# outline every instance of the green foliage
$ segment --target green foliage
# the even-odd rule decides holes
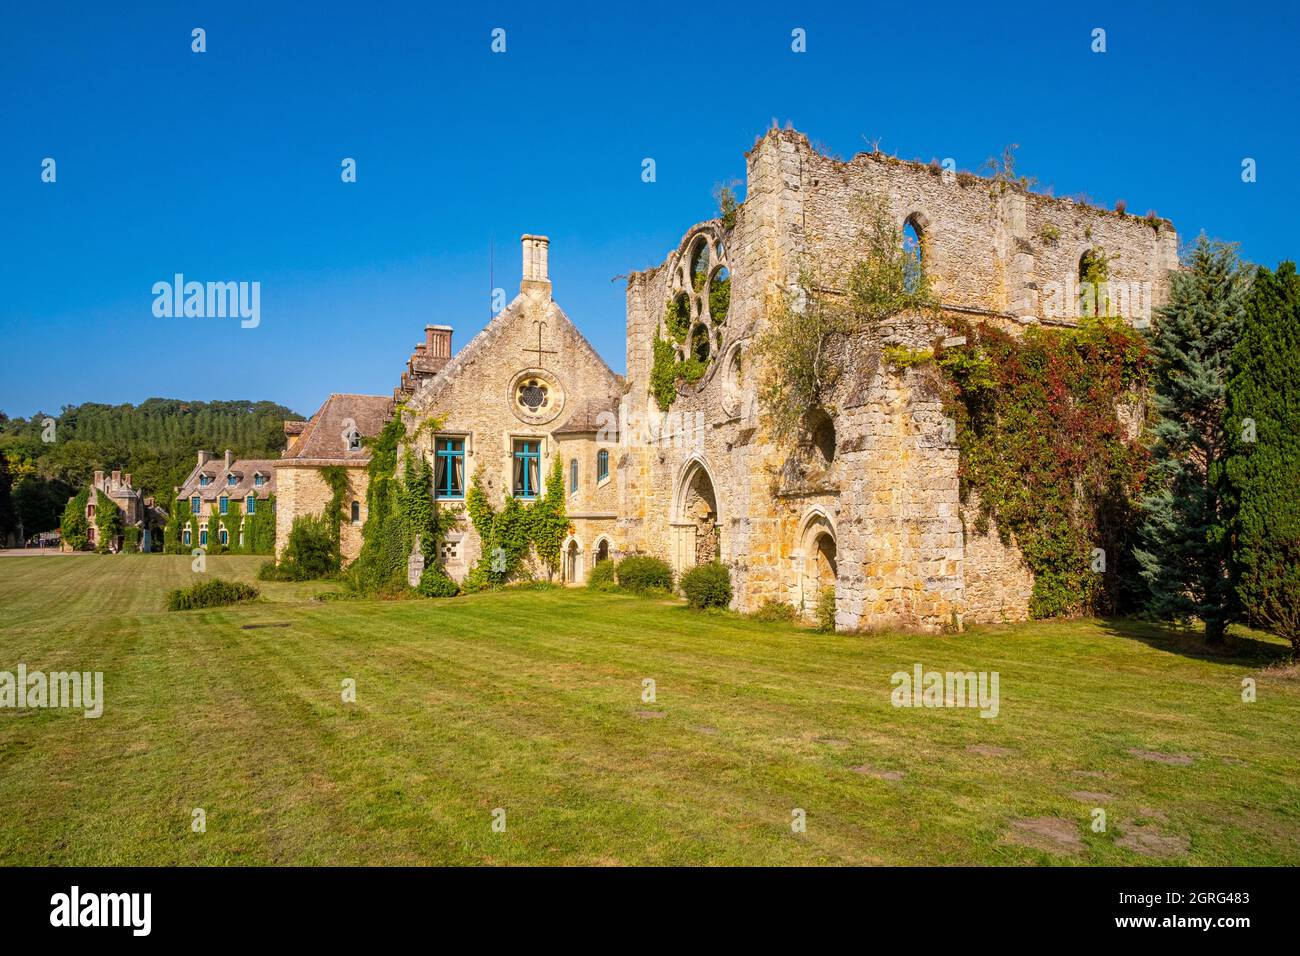
[[[121,512],[111,498],[96,489],[96,508],[95,521],[97,532],[97,541],[96,550],[100,553],[108,553],[113,542],[122,532],[122,519]]]
[[[64,510],[60,527],[63,544],[73,550],[85,550],[89,541],[89,528],[85,513],[91,489],[86,487],[70,500]]]
[[[592,589],[600,591],[614,591],[617,587],[617,583],[615,562],[611,560],[604,560],[596,563],[588,575],[587,586]]]
[[[896,346],[888,346],[883,349],[883,357],[887,363],[900,370],[904,370],[931,362],[935,356],[935,349],[913,349]]]
[[[362,531],[363,543],[358,559],[348,568],[348,586],[356,593],[371,595],[409,593],[408,563],[418,536],[425,567],[415,591],[426,597],[450,596],[460,591],[438,563],[438,544],[451,525],[442,514],[433,495],[433,471],[423,454],[412,451],[409,444],[402,462],[402,476],[397,476],[398,448],[402,442],[413,442],[422,431],[441,427],[441,420],[427,420],[409,437],[400,410],[368,444],[372,456],[368,466],[367,519]]]
[[[1102,247],[1092,247],[1084,252],[1080,261],[1080,315],[1084,317],[1106,316],[1109,311],[1108,279],[1109,275],[1109,257]]]
[[[680,344],[684,342],[689,331],[690,325],[690,312],[689,301],[685,294],[680,294],[670,299],[666,307],[665,327],[671,341]]]
[[[565,492],[561,461],[557,456],[548,475],[544,495],[528,505],[513,497],[507,497],[501,510],[495,511],[475,474],[466,496],[466,509],[481,542],[482,555],[467,577],[465,590],[475,590],[504,584],[518,577],[529,554],[533,552],[550,574],[558,570],[561,545],[570,525],[565,508]]]
[[[1140,443],[1128,440],[1116,406],[1138,401],[1147,379],[1150,358],[1142,335],[1117,318],[1084,322],[1078,329],[1030,328],[1018,339],[991,326],[966,329],[969,346],[941,353],[938,364],[949,380],[948,411],[957,424],[962,498],[978,492],[980,507],[974,530],[983,533],[992,517],[1003,540],[1014,538],[1035,578],[1029,612],[1037,618],[1092,611],[1118,610],[1129,599],[1121,585],[1133,577],[1129,558],[1132,511],[1144,474],[1146,455]],[[1093,548],[1106,551],[1106,574],[1093,572]]]
[[[417,593],[425,597],[436,598],[453,597],[460,593],[460,588],[450,577],[440,565],[435,562],[425,568],[416,589]]]
[[[220,453],[227,448],[242,458],[275,458],[283,446],[283,420],[302,418],[282,405],[266,402],[230,401],[208,402],[150,399],[138,405],[85,404],[65,407],[59,415],[34,414],[30,419],[0,419],[0,457],[7,459],[14,482],[15,509],[20,485],[24,534],[28,536],[57,527],[62,506],[73,491],[89,483],[95,470],[119,469],[133,475],[133,485],[164,503],[194,466],[196,449],[205,448]],[[46,416],[54,420],[52,443],[43,440]]]
[[[676,398],[677,360],[676,353],[671,343],[656,336],[653,343],[653,362],[650,378],[650,389],[660,409],[666,411]]]
[[[724,230],[730,230],[734,228],[737,214],[740,204],[736,196],[735,187],[736,183],[718,183],[714,188],[714,197],[718,207],[719,217]]]
[[[814,617],[816,624],[816,629],[821,632],[832,633],[836,630],[836,592],[834,586],[826,586],[819,590],[816,605],[814,609]]]
[[[253,600],[258,597],[259,592],[256,587],[240,582],[233,582],[218,578],[214,578],[189,587],[172,590],[167,597],[167,608],[172,611],[180,611],[211,607],[225,606]]]
[[[673,587],[673,572],[667,563],[655,557],[643,555],[632,555],[619,562],[616,568],[616,576],[619,586],[633,592],[664,591],[671,592]]]
[[[339,543],[337,533],[332,533],[330,524],[325,516],[302,515],[294,519],[287,542],[278,564],[269,561],[259,572],[259,577],[264,580],[302,581],[327,577],[337,572],[340,566]]]
[[[754,620],[767,623],[794,623],[798,617],[798,611],[792,604],[769,598],[757,610],[746,616]]]
[[[731,276],[722,277],[720,271],[714,277],[711,283],[709,293],[709,309],[711,320],[717,323],[722,322],[729,312],[731,295]]]
[[[714,562],[694,566],[681,575],[680,586],[690,606],[697,609],[710,608],[725,608],[729,606],[732,596],[732,588],[729,570],[721,563]]]
[[[1160,417],[1154,428],[1152,482],[1141,503],[1143,514],[1137,556],[1148,591],[1147,608],[1155,616],[1186,622],[1195,617],[1205,623],[1207,642],[1219,643],[1236,608],[1228,573],[1229,539],[1224,501],[1224,465],[1230,446],[1224,431],[1226,388],[1234,345],[1239,341],[1250,277],[1232,246],[1200,237],[1188,253],[1185,269],[1170,273],[1169,303],[1159,309],[1150,340],[1154,359],[1154,406]]]
[[[843,275],[822,278],[805,271],[799,278],[798,289],[768,311],[766,323],[751,352],[762,368],[756,391],[769,429],[776,444],[787,444],[795,440],[808,415],[822,405],[842,373],[840,349],[846,338],[872,334],[884,320],[903,313],[935,314],[937,306],[929,277],[916,255],[904,248],[902,229],[894,223],[883,200],[873,196],[859,204],[859,239],[864,253]],[[845,296],[826,296],[817,291],[822,285],[847,289]]]
[[[140,551],[141,541],[141,530],[133,524],[125,528],[123,532],[123,544],[122,549],[124,553],[134,553]]]
[[[1237,597],[1249,622],[1289,640],[1295,655],[1300,656],[1300,281],[1293,262],[1284,262],[1275,273],[1263,268],[1256,273],[1245,306],[1241,332],[1231,355],[1231,374],[1226,387],[1228,457],[1226,463],[1225,503],[1231,516],[1230,537],[1233,543],[1231,577]]]

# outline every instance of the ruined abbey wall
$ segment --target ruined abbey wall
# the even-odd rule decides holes
[[[1033,581],[1013,545],[975,529],[973,502],[959,502],[958,452],[936,388],[923,370],[897,371],[880,360],[883,345],[929,346],[945,333],[941,324],[901,316],[849,348],[848,371],[825,403],[835,440],[830,461],[804,449],[777,449],[767,440],[755,393],[756,371],[744,360],[770,306],[806,294],[837,295],[848,267],[863,256],[862,200],[875,195],[899,227],[910,219],[921,233],[924,266],[947,317],[1017,328],[1033,322],[1075,324],[1080,260],[1086,250],[1104,249],[1116,293],[1109,298],[1138,319],[1164,300],[1166,271],[1176,266],[1177,238],[1167,221],[1140,219],[1027,192],[1001,183],[869,153],[845,163],[816,153],[798,132],[772,130],[748,154],[746,198],[729,230],[717,220],[692,227],[662,266],[629,277],[627,297],[627,378],[618,469],[620,549],[660,555],[681,571],[695,563],[708,522],[700,517],[702,498],[711,499],[720,559],[731,567],[737,609],[752,610],[771,599],[810,609],[829,581],[835,588],[838,627],[909,626],[938,632],[970,622],[1024,619]],[[654,338],[663,334],[667,304],[683,291],[692,301],[692,320],[712,330],[708,371],[696,385],[683,385],[665,417],[650,394]],[[702,241],[731,273],[731,302],[724,321],[715,323],[707,311],[708,290],[692,289],[689,268]]]

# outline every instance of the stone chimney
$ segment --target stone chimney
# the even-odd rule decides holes
[[[232,453],[230,449],[225,449],[225,470],[229,470],[231,466],[232,460]]]
[[[132,485],[132,474],[127,472],[124,476],[124,483],[127,487]]]
[[[121,476],[122,474],[120,470],[112,470],[112,484],[115,486],[119,486],[121,483]]]
[[[522,271],[521,291],[542,293],[549,297],[551,288],[548,269],[548,255],[549,239],[544,236],[526,234],[521,237],[523,266]]]
[[[104,482],[104,473],[101,469],[94,472],[94,487],[98,489],[102,489]]]
[[[453,328],[448,325],[425,325],[426,341],[425,346],[426,354],[429,358],[446,360],[452,356],[451,348]]]
[[[197,463],[201,468],[211,457],[210,453],[204,450],[198,450],[197,455]]]

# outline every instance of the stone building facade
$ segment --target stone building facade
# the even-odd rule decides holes
[[[823,589],[834,588],[840,629],[904,626],[933,631],[1027,616],[1032,577],[1013,544],[973,531],[975,502],[959,500],[957,446],[937,392],[918,369],[900,370],[881,360],[885,346],[925,347],[942,338],[951,318],[1018,331],[1032,324],[1075,324],[1094,290],[1080,283],[1085,258],[1101,254],[1109,266],[1104,300],[1114,312],[1141,319],[1164,300],[1168,271],[1177,267],[1177,235],[1165,220],[1137,218],[1024,191],[1019,186],[871,153],[844,162],[819,154],[799,132],[772,130],[747,155],[746,198],[730,221],[712,220],[693,225],[661,265],[627,278],[626,377],[613,373],[552,298],[546,237],[524,235],[521,293],[458,353],[452,354],[450,328],[432,325],[410,359],[392,398],[332,396],[367,402],[365,434],[375,434],[400,403],[411,447],[429,458],[442,506],[463,516],[463,495],[477,475],[493,503],[538,494],[555,460],[562,464],[571,526],[563,550],[563,578],[580,583],[596,561],[640,552],[664,557],[678,571],[718,559],[732,571],[734,608],[750,611],[773,599],[810,611]],[[773,308],[809,297],[842,295],[845,271],[863,255],[862,203],[871,197],[892,222],[914,238],[942,313],[938,317],[898,316],[845,349],[848,371],[806,426],[801,447],[780,449],[768,436],[755,389],[761,373],[748,352]],[[364,509],[364,449],[333,457],[303,447],[311,433],[333,434],[342,412],[327,405],[304,426],[296,422],[284,460],[276,463],[281,499],[277,551],[296,513],[319,512],[330,494],[312,468],[344,461],[357,471],[356,494]],[[694,384],[680,383],[667,413],[652,394],[655,349],[673,315],[688,328],[677,357],[697,361]],[[482,553],[468,519],[442,543],[440,558],[453,578],[462,579]],[[356,556],[360,536],[346,529],[345,556]]]
[[[102,470],[95,470],[84,513],[87,524],[87,544],[92,549],[100,547],[98,520],[101,494],[119,511],[121,529],[135,528],[137,532],[136,548],[147,551],[153,549],[155,536],[166,522],[166,512],[156,506],[154,499],[133,486],[132,474],[114,470],[107,474]],[[104,546],[113,553],[124,550],[125,533],[120,533]]]
[[[185,548],[210,546],[210,541],[242,544],[246,533],[245,520],[260,508],[271,508],[276,490],[275,461],[264,459],[234,459],[228,448],[220,459],[203,450],[197,450],[196,464],[181,485],[175,488],[177,499],[185,504],[189,519],[181,528],[181,545]]]

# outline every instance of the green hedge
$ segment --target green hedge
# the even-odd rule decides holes
[[[258,597],[259,592],[256,587],[242,583],[215,578],[190,587],[173,590],[168,595],[167,606],[169,610],[178,611],[200,608],[223,606],[252,600]]]
[[[634,592],[643,592],[657,590],[672,592],[673,582],[673,573],[668,564],[657,558],[640,555],[635,555],[623,559],[617,564],[616,575],[619,586]]]
[[[732,591],[729,570],[717,561],[711,563],[698,565],[685,572],[681,577],[680,586],[690,606],[698,609],[709,608],[725,608],[731,603]]]
[[[587,586],[595,590],[608,591],[615,589],[617,585],[615,563],[609,559],[595,563],[588,577]]]

